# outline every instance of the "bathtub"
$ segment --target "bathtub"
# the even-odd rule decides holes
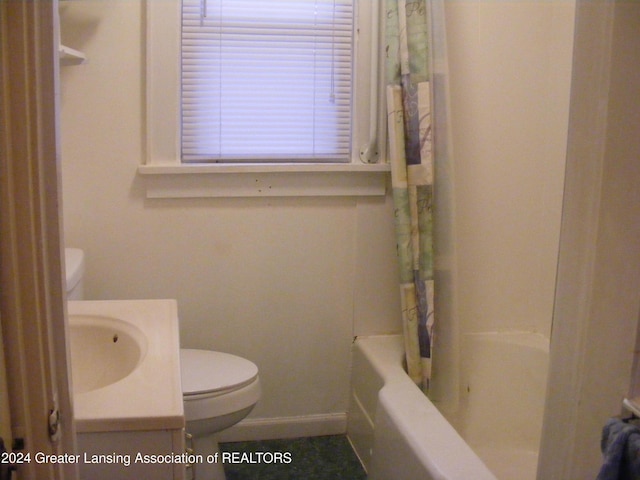
[[[371,480],[444,480],[534,478],[543,406],[546,363],[535,365],[548,349],[548,342],[532,334],[479,334],[465,336],[462,343],[468,354],[461,368],[462,397],[459,410],[445,417],[413,383],[403,369],[403,343],[400,335],[360,337],[354,342],[352,379],[347,434]],[[535,389],[539,400],[527,400]],[[538,414],[541,421],[525,422]],[[497,400],[506,391],[508,400]]]
[[[496,478],[439,411],[416,386],[407,375],[403,368],[403,344],[401,336],[358,337],[353,347],[352,387],[348,420],[347,435],[367,472],[369,480],[468,480],[492,480]]]
[[[536,476],[545,397],[549,354],[549,341],[543,335],[523,332],[495,333],[464,334],[462,340],[461,381],[462,389],[460,407],[456,413],[448,416],[466,441],[500,479],[534,480]]]

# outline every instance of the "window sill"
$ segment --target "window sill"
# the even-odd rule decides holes
[[[386,179],[391,167],[387,164],[283,164],[279,165],[249,164],[219,164],[163,165],[140,165],[137,172],[145,178],[147,198],[195,198],[218,197],[281,197],[304,196],[380,196],[386,194]]]

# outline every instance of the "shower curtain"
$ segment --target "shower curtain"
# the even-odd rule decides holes
[[[400,280],[402,315],[408,375],[427,392],[430,384],[433,321],[434,317],[433,236],[432,202],[433,198],[433,149],[431,103],[431,53],[429,33],[428,0],[386,0],[387,111],[388,115],[389,144]]]

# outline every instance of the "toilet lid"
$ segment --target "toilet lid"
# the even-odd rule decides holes
[[[258,375],[258,367],[250,361],[234,355],[214,351],[190,349],[180,349],[182,389],[184,395],[192,395],[234,390],[244,387],[254,381]]]

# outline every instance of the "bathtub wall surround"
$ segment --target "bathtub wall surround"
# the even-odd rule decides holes
[[[451,134],[455,168],[446,172],[453,178],[437,183],[454,189],[452,236],[455,249],[452,258],[436,255],[436,275],[440,265],[452,265],[446,294],[454,297],[446,324],[449,328],[436,331],[433,384],[431,399],[474,448],[482,441],[477,425],[488,426],[487,437],[504,443],[498,435],[503,425],[490,422],[491,410],[471,403],[486,398],[482,388],[468,382],[471,374],[483,376],[495,366],[495,359],[486,356],[470,372],[466,354],[478,351],[479,343],[470,341],[471,335],[518,334],[534,335],[544,342],[550,338],[559,239],[569,114],[575,4],[571,2],[444,2],[451,109]],[[531,420],[531,424],[521,426],[533,443],[540,437],[541,420],[527,413],[521,416]],[[455,385],[438,385],[441,368],[453,373],[445,377],[457,378]],[[477,449],[497,477],[501,474],[491,458],[493,453]],[[495,390],[502,397],[495,403],[512,402],[512,393],[501,387]],[[522,448],[529,465],[535,464],[535,449]],[[537,374],[545,374],[545,363],[537,361]],[[437,307],[443,291],[436,289]],[[536,475],[535,466],[528,468],[530,475]],[[442,333],[448,337],[446,342],[438,341]],[[549,475],[539,478],[572,478]]]

